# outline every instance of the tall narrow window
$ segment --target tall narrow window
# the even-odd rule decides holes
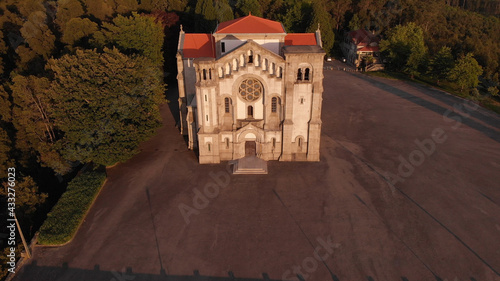
[[[229,149],[229,139],[227,138],[225,138],[226,149]]]
[[[203,69],[203,80],[206,80],[207,79],[206,70],[207,69]]]
[[[253,106],[248,106],[247,113],[249,119],[253,118]]]
[[[271,105],[271,109],[272,113],[276,113],[277,111],[277,99],[278,98],[274,97],[272,99]]]
[[[221,50],[222,52],[226,52],[225,46],[225,42],[221,42]]]
[[[274,138],[272,138],[272,148],[275,148],[276,146],[276,139]]]
[[[248,63],[253,63],[253,55],[249,55],[248,58]]]
[[[209,70],[209,78],[211,81],[212,77],[212,73],[210,68]],[[307,79],[306,78],[306,80],[307,80]]]
[[[309,76],[310,72],[309,68],[307,68],[305,69],[304,80],[309,81]]]
[[[210,153],[211,149],[211,145],[212,144],[208,143],[208,150]]]
[[[297,76],[297,81],[301,81],[302,79],[302,70],[300,69],[298,69]]]
[[[225,113],[230,113],[230,106],[231,102],[230,98],[225,97],[227,98],[224,99],[225,105]]]

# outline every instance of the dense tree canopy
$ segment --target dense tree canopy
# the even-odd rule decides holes
[[[462,90],[466,88],[472,88],[476,87],[479,83],[479,77],[483,71],[481,67],[470,52],[468,54],[460,58],[455,65],[449,72],[449,79],[456,82],[460,86]]]
[[[152,135],[160,123],[159,106],[163,100],[164,85],[155,65],[148,58],[140,56],[130,57],[121,53],[116,49],[105,49],[102,54],[92,50],[77,50],[75,55],[66,55],[58,59],[50,59],[46,68],[53,73],[54,78],[48,95],[53,107],[53,114],[56,125],[63,135],[54,145],[64,158],[73,161],[92,162],[103,165],[109,165],[126,160],[135,154],[139,143]]]

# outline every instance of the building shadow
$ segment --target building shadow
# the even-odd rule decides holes
[[[471,118],[472,117],[496,128],[500,128],[500,118],[493,118],[483,113],[484,109],[478,110],[471,109],[469,110],[463,106],[464,100],[454,96],[445,95],[437,90],[434,90],[433,94],[429,94],[429,88],[421,89],[423,93],[453,107],[458,106],[454,110],[446,108],[430,101],[426,100],[378,80],[371,78],[368,76],[348,72],[348,74],[368,82],[372,85],[380,89],[432,111],[442,116],[450,121],[450,124],[454,124],[458,122],[471,128],[500,143],[500,131],[494,129],[486,126],[478,122]]]

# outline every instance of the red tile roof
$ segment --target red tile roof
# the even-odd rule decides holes
[[[288,46],[312,45],[317,45],[317,43],[315,33],[290,33],[292,34],[287,34],[285,37],[285,45]]]
[[[285,33],[284,29],[280,22],[273,21],[250,15],[243,17],[229,21],[223,22],[219,24],[215,33]]]
[[[377,52],[379,51],[379,47],[377,46],[365,46],[362,48],[356,50],[359,52]]]
[[[350,36],[353,42],[353,43],[359,46],[366,46],[370,44],[372,42],[378,42],[379,40],[377,37],[368,31],[363,29],[359,29],[361,30],[357,30],[349,32],[349,38]]]
[[[194,34],[185,34],[184,43],[182,47],[183,55],[186,58],[211,57],[215,57],[215,44],[213,36],[210,34]]]

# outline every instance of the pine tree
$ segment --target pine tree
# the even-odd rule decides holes
[[[330,14],[326,11],[324,2],[320,0],[313,2],[312,9],[313,7],[312,19],[308,29],[306,30],[309,32],[315,32],[319,27],[321,32],[321,36],[323,43],[323,48],[328,55],[331,55],[334,42],[335,35],[333,31],[332,22],[332,18]]]
[[[436,55],[432,57],[429,63],[429,74],[436,79],[439,85],[439,80],[446,79],[449,72],[452,68],[454,64],[454,60],[453,56],[451,52],[451,48],[444,46],[440,50]]]

